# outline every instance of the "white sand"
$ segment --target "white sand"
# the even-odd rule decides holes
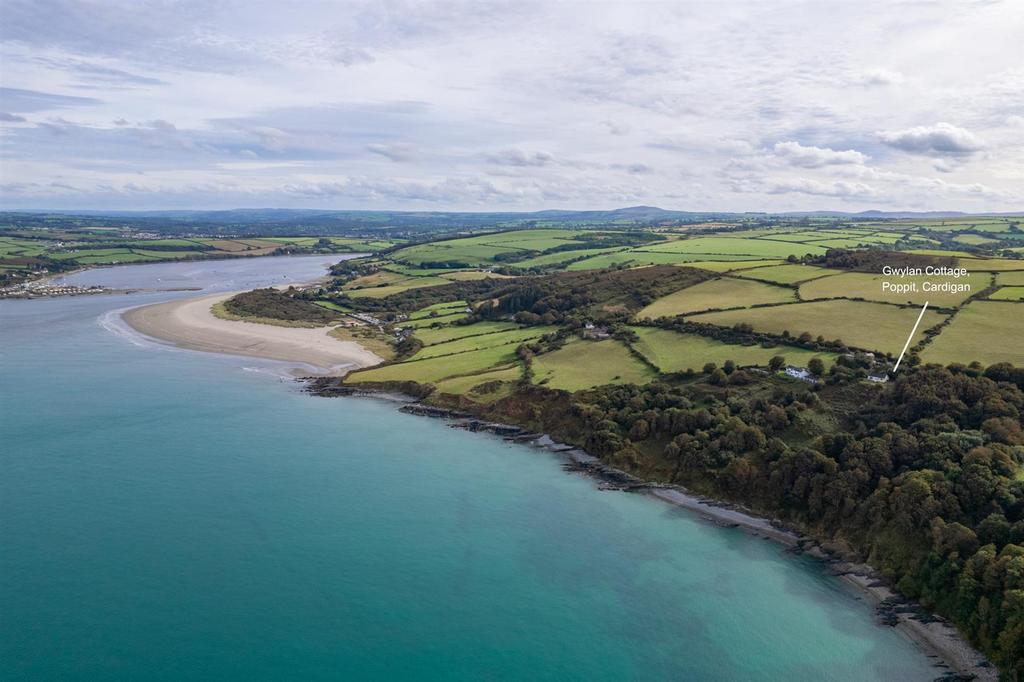
[[[234,296],[238,291],[149,305],[127,311],[122,315],[126,323],[143,334],[181,347],[196,350],[250,356],[314,366],[319,374],[340,376],[351,370],[378,364],[384,360],[355,342],[339,340],[328,335],[331,327],[309,328],[287,327],[217,318],[211,311],[212,306]]]

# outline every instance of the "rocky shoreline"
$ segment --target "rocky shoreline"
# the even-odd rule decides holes
[[[821,543],[776,519],[768,519],[740,506],[696,495],[681,486],[647,481],[605,464],[598,458],[573,445],[557,442],[546,434],[532,432],[517,426],[483,420],[468,412],[423,404],[414,396],[356,388],[309,377],[304,390],[319,397],[366,397],[391,400],[402,403],[400,411],[413,415],[448,420],[452,428],[492,434],[508,441],[543,449],[560,457],[564,470],[581,473],[595,480],[600,490],[639,492],[697,513],[705,520],[719,526],[737,528],[751,534],[784,544],[791,553],[806,555],[823,563],[830,572],[873,602],[879,624],[897,628],[935,659],[939,672],[935,680],[998,682],[998,671],[983,655],[972,647],[948,621],[927,611],[918,604],[900,595],[878,571],[867,564],[851,561],[840,548]]]

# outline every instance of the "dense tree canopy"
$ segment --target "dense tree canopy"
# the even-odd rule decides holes
[[[907,371],[889,386],[830,386],[817,393],[808,387],[772,382],[738,392],[721,368],[708,367],[707,381],[678,385],[657,382],[643,386],[608,386],[576,394],[566,415],[550,400],[551,407],[534,411],[547,426],[566,428],[595,455],[649,478],[667,480],[750,505],[764,513],[781,516],[815,534],[851,548],[888,575],[903,593],[950,619],[1005,670],[1024,677],[1024,447],[1024,370],[997,364],[982,372],[980,368],[928,366]],[[837,427],[813,433],[823,415],[840,421]]]

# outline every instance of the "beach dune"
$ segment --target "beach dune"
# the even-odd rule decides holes
[[[188,349],[256,357],[313,366],[318,374],[340,376],[354,369],[375,365],[384,360],[355,342],[339,340],[328,335],[329,327],[313,328],[286,327],[217,318],[210,308],[238,293],[230,292],[144,306],[126,311],[122,317],[128,325],[145,335]]]

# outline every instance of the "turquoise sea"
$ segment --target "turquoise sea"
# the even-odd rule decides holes
[[[644,495],[598,491],[589,479],[563,471],[557,459],[546,452],[451,428],[441,421],[405,415],[383,400],[307,397],[271,363],[160,347],[125,334],[110,311],[186,294],[156,293],[0,302],[0,680],[836,680],[931,680],[940,671],[899,632],[875,624],[872,608],[815,564],[738,530],[720,528]],[[128,267],[82,273],[74,281],[152,288],[186,286],[228,289],[314,277],[331,258],[317,257]]]

